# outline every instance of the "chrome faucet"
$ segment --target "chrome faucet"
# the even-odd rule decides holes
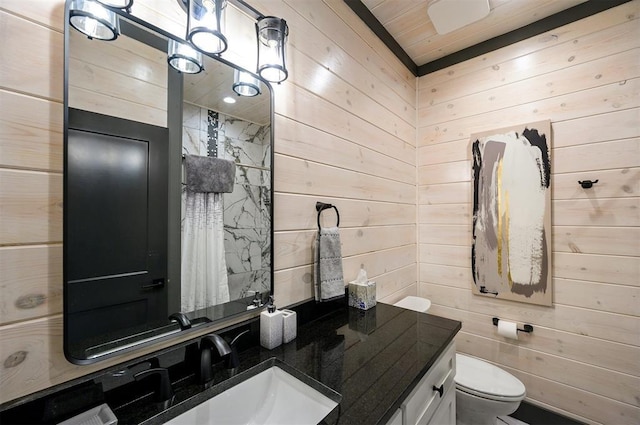
[[[223,358],[232,354],[232,350],[228,343],[222,337],[217,334],[208,334],[201,339],[200,346],[200,383],[209,386],[213,383],[213,354],[214,348],[218,358]]]

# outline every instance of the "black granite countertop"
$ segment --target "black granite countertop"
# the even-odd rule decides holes
[[[299,327],[297,339],[270,351],[258,346],[249,348],[241,353],[241,366],[230,381],[225,379],[230,377],[229,371],[219,371],[215,380],[221,383],[197,394],[182,394],[171,409],[143,412],[134,404],[115,413],[124,423],[128,423],[127,416],[131,413],[138,417],[145,416],[144,424],[162,423],[186,411],[243,379],[242,373],[261,363],[274,358],[320,382],[341,395],[339,406],[323,422],[329,424],[385,424],[461,328],[460,322],[428,314],[419,313],[385,304],[379,304],[371,310],[363,311],[345,306],[339,310]]]
[[[460,322],[383,304],[364,311],[349,307],[342,300],[331,303],[309,303],[296,307],[298,327],[296,339],[270,351],[259,346],[259,321],[255,319],[219,332],[229,340],[242,333],[237,346],[241,365],[235,369],[227,369],[223,361],[218,362],[214,371],[214,385],[206,389],[199,383],[195,372],[199,365],[198,338],[139,359],[130,361],[95,374],[16,402],[7,409],[0,409],[0,424],[56,423],[103,403],[108,403],[121,425],[136,424],[148,425],[164,423],[272,365],[276,365],[316,388],[329,387],[327,395],[340,403],[321,423],[326,424],[385,424],[462,327]],[[166,368],[169,372],[174,396],[170,403],[154,403],[154,392],[159,383],[150,378],[137,382],[132,376],[149,367]]]

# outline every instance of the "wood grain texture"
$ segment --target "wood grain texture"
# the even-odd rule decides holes
[[[61,103],[28,96],[9,91],[0,90],[0,104],[3,108],[0,118],[0,166],[7,167],[45,170],[50,171],[62,171],[63,142],[63,107]]]
[[[327,165],[304,160],[300,160],[276,154],[275,159],[275,167],[281,171],[274,174],[275,181],[274,185],[276,192],[284,192],[305,194],[367,200],[374,200],[405,204],[415,204],[415,186],[378,177],[354,172]]]
[[[16,244],[36,244],[62,241],[62,175],[59,174],[0,169],[0,233],[0,246]]]
[[[275,88],[276,98],[276,114],[291,117],[310,126],[367,147],[412,165],[415,164],[415,145],[414,140],[404,140],[392,134],[385,132],[372,123],[357,116],[350,115],[340,108],[318,96],[293,85],[282,85]],[[286,103],[277,101],[278,98],[287,99]]]
[[[430,313],[452,317],[465,323],[465,331],[479,336],[515,346],[531,347],[551,355],[566,357],[570,359],[588,364],[597,364],[605,368],[638,377],[638,371],[634,359],[640,352],[638,347],[612,342],[566,332],[543,326],[535,326],[536,338],[523,338],[516,341],[504,338],[498,334],[496,327],[487,327],[486,323],[492,320],[492,315],[459,310],[439,305],[432,305]],[[582,349],[587,343],[592,350]]]
[[[553,310],[546,307],[531,308],[515,302],[496,300],[475,296],[471,293],[471,289],[457,288],[423,282],[419,282],[418,294],[430,299],[433,306],[438,305],[465,311],[501,317],[510,320],[542,326],[579,335],[592,337],[608,341],[640,347],[640,324],[637,317],[614,313],[563,305],[554,305]],[[627,358],[627,362],[634,362],[636,358]],[[584,344],[581,349],[588,349],[590,345]],[[483,326],[492,326],[492,323],[487,323]]]
[[[39,1],[9,0],[0,0],[0,8],[6,11],[45,26],[62,33],[64,29],[64,0],[50,0],[45,2]]]
[[[289,306],[312,298],[310,247],[304,246],[316,232],[316,201],[331,202],[339,207],[344,238],[344,280],[354,279],[362,265],[377,282],[381,299],[417,293],[415,128],[416,80],[342,2],[255,1],[250,3],[265,14],[284,17],[290,26],[288,61],[289,80],[274,88],[277,118],[274,145],[277,158],[275,166],[276,190],[274,202],[276,238],[275,294],[280,306]],[[59,273],[62,262],[51,253],[60,247],[62,220],[61,204],[62,92],[62,39],[61,0],[56,0],[39,9],[32,5],[22,8],[13,0],[0,0],[1,34],[13,29],[28,30],[27,50],[16,56],[11,69],[0,70],[0,92],[3,114],[0,118],[0,194],[3,279],[2,284],[8,298],[3,298],[0,357],[3,361],[17,352],[27,353],[24,362],[0,370],[0,403],[73,379],[166,346],[162,344],[96,365],[79,367],[69,364],[62,355],[61,283]],[[184,14],[174,0],[136,0],[133,13],[178,36],[184,35]],[[240,58],[248,69],[254,68],[252,47],[246,49],[236,34],[253,36],[253,25],[241,29],[244,16],[230,16],[227,21],[235,32],[226,58]],[[109,72],[123,71],[129,62],[125,52],[109,57]],[[85,84],[84,105],[111,101]],[[6,44],[1,55],[26,48],[16,37],[2,37]],[[94,72],[106,72],[104,57],[84,57]],[[133,119],[159,122],[151,111]],[[21,256],[34,267],[12,259],[26,251],[37,254]],[[334,218],[325,213],[322,223],[329,226]],[[132,119],[129,106],[119,108]],[[10,73],[17,69],[27,70],[20,75]],[[143,103],[146,99],[128,99],[134,103]]]
[[[278,115],[275,119],[275,124],[278,129],[276,142],[279,152],[288,156],[324,163],[330,163],[337,167],[381,177],[406,183],[415,184],[415,167],[391,156],[379,153],[370,146],[364,146],[335,136],[331,134]],[[341,152],[337,156],[336,152]]]
[[[516,60],[517,58],[526,56],[535,57],[536,52],[542,52],[555,46],[567,43],[573,44],[579,48],[583,46],[587,48],[595,39],[585,37],[600,37],[600,33],[612,28],[620,27],[624,23],[640,18],[640,6],[635,2],[630,2],[595,15],[549,31],[538,36],[505,47],[474,58],[459,64],[431,73],[428,78],[420,78],[417,86],[421,89],[445,82],[449,83],[454,79],[464,77],[464,81],[474,85],[478,83],[471,74],[477,74],[479,70],[500,68],[503,63]],[[565,66],[562,62],[576,55],[562,53],[557,55],[560,65],[552,66],[552,69],[556,69],[560,66]],[[533,61],[535,67],[544,63],[555,60],[552,55],[544,55],[542,61]],[[490,88],[496,85],[503,78],[508,78],[509,71],[514,71],[508,69],[500,78],[489,83]],[[514,80],[520,80],[523,76],[515,75]],[[628,31],[621,31],[624,35]],[[583,43],[579,40],[588,40]],[[629,40],[625,42],[633,42]]]
[[[546,42],[541,42],[545,36],[519,43],[518,55],[514,56],[505,55],[499,57],[488,67],[486,61],[482,67],[463,75],[456,71],[458,77],[445,80],[431,79],[420,89],[419,108],[454,101],[458,96],[456,88],[459,78],[476,85],[478,93],[492,93],[514,83],[520,86],[525,79],[536,78],[535,85],[545,90],[554,90],[567,91],[564,87],[555,83],[552,77],[565,75],[568,70],[579,70],[595,78],[599,72],[588,73],[585,64],[596,63],[603,64],[603,51],[610,55],[623,53],[638,47],[638,41],[628,35],[639,33],[637,20],[628,20],[626,16],[619,16],[618,20],[621,24],[597,32],[593,32],[577,38],[565,38],[566,32],[557,31],[557,40],[551,35]],[[530,54],[526,52],[528,45],[541,49]],[[604,64],[605,69],[611,69],[608,64]],[[493,52],[490,56],[498,56],[497,52]],[[490,96],[485,96],[482,100],[489,100]],[[506,51],[509,47],[497,51]],[[539,84],[546,79],[546,83]]]
[[[83,36],[76,30],[69,34],[69,106],[75,108],[163,127],[167,126],[167,81],[168,73],[165,53],[127,37],[118,37],[114,42],[97,44]]]
[[[557,39],[535,37],[419,79],[417,148],[418,184],[419,295],[432,299],[432,313],[463,321],[463,330],[457,339],[460,350],[498,364],[524,381],[529,401],[589,423],[636,423],[640,418],[638,391],[640,332],[640,259],[639,172],[640,104],[636,95],[640,76],[637,21],[640,1],[634,1],[556,30]],[[539,307],[475,296],[471,292],[470,246],[471,204],[469,134],[514,123],[530,122],[544,117],[552,120],[552,190],[553,308]],[[490,319],[494,316],[534,325],[534,333],[512,342],[497,335]],[[582,189],[578,180],[600,180],[592,189]],[[585,409],[587,401],[610,409]]]
[[[0,289],[2,293],[0,300],[0,325],[8,323],[61,313],[62,309],[62,245],[41,245],[0,247],[0,268],[2,272],[0,276]]]
[[[0,88],[29,94],[44,98],[62,102],[63,94],[63,36],[61,32],[52,30],[17,16],[0,10],[0,39],[4,41],[14,39],[15,41],[8,43],[4,43],[0,53],[0,62],[4,64],[0,69]],[[21,66],[26,62],[30,66]],[[15,36],[20,33],[20,37]]]
[[[415,245],[416,229],[414,225],[407,225],[403,226],[387,226],[352,228],[340,228],[341,251],[344,257],[408,245]],[[274,245],[277,249],[275,256],[275,263],[274,268],[277,270],[314,263],[313,248],[317,235],[317,230],[310,231],[277,232],[274,237]]]

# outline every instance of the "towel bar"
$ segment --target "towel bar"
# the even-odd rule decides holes
[[[340,221],[339,211],[338,210],[336,206],[331,204],[320,202],[316,202],[316,211],[318,212],[317,219],[317,223],[319,231],[321,229],[320,220],[320,216],[323,210],[330,209],[332,208],[335,209],[337,217],[337,222],[336,227],[339,227]]]

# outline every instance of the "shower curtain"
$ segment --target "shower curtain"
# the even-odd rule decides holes
[[[181,312],[187,312],[208,307],[229,301],[228,277],[225,258],[222,193],[201,193],[186,191],[183,227],[182,229]]]

